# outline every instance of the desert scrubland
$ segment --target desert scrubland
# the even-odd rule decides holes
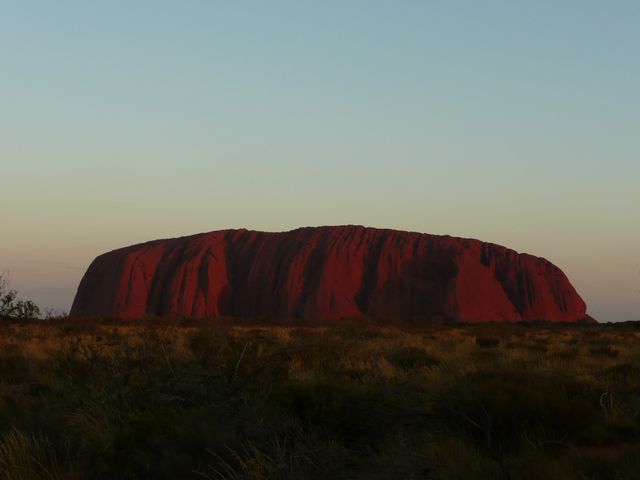
[[[632,479],[640,477],[640,325],[630,323],[614,325],[474,325],[386,326],[368,322],[315,326],[295,325],[269,326],[258,324],[156,319],[125,323],[108,319],[60,319],[52,321],[5,322],[0,325],[0,479],[168,479],[191,478],[226,479],[388,479]]]

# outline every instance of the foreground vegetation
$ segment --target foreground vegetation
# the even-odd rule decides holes
[[[582,326],[508,325],[401,327],[362,325],[319,327],[234,326],[205,323],[86,321],[62,319],[54,322],[0,323],[0,479],[170,479],[193,478],[218,479],[396,479],[640,479],[640,327],[632,324],[613,326]]]

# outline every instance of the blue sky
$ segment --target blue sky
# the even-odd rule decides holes
[[[640,160],[640,55],[640,3],[628,1],[457,2],[276,2],[137,2],[0,1],[0,141],[2,226],[0,269],[7,271],[13,287],[43,306],[68,310],[79,279],[93,257],[106,250],[149,239],[233,227],[284,231],[299,226],[352,223],[478,238],[549,258],[566,271],[596,317],[606,321],[640,318]]]

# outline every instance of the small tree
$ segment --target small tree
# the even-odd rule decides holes
[[[14,290],[9,290],[7,287],[8,283],[4,277],[0,273],[0,318],[25,319],[29,319],[39,317],[40,311],[38,307],[31,301],[17,300],[17,292]]]

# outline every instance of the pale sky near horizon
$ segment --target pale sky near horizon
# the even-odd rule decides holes
[[[92,258],[105,251],[146,240],[235,227],[280,231],[307,225],[354,224],[477,238],[548,258],[565,271],[588,305],[588,312],[603,322],[640,318],[640,28],[640,2],[634,1],[420,1],[227,2],[183,1],[0,1],[0,271],[8,272],[12,287],[44,308],[69,309],[79,281]]]

